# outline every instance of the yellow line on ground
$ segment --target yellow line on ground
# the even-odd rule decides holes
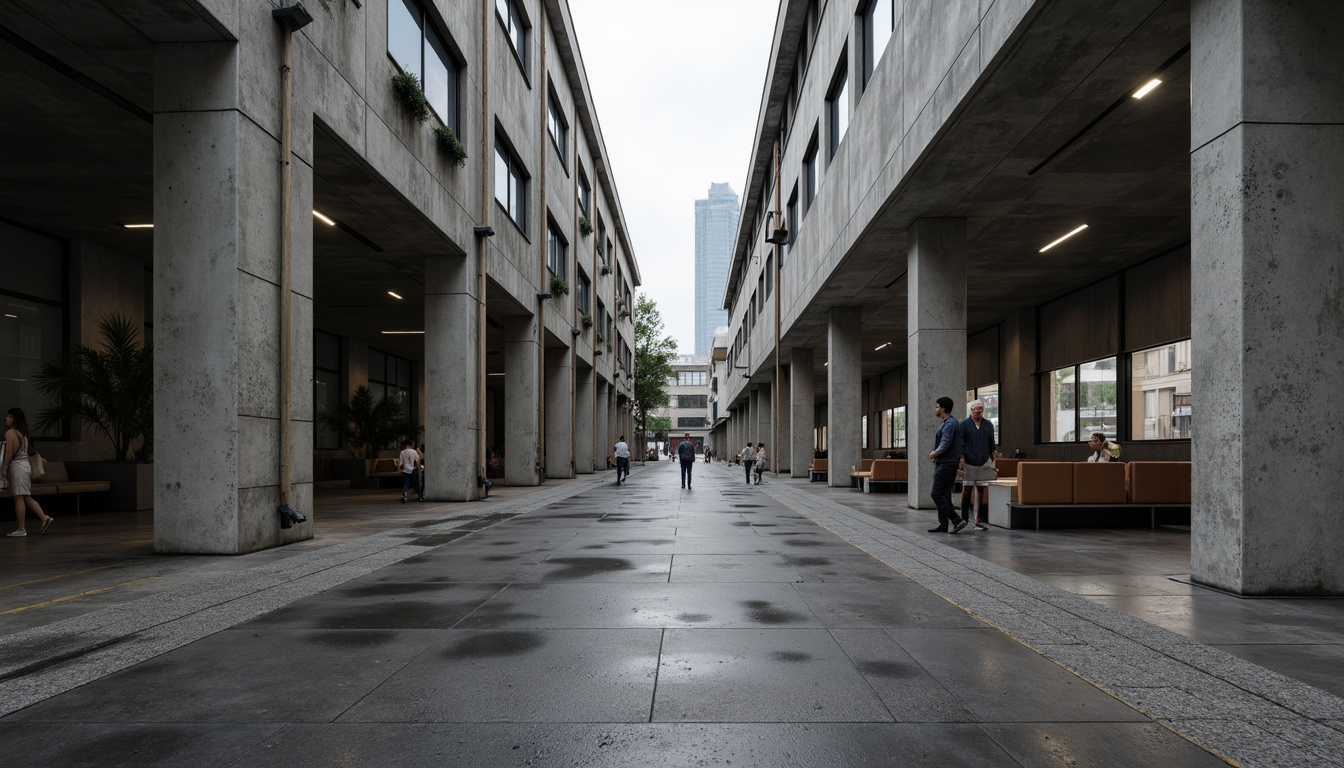
[[[0,585],[0,590],[9,589],[52,581],[70,577],[122,566],[128,563],[116,563],[77,571],[11,584]]]
[[[11,615],[64,602],[82,597],[95,595],[113,590],[122,587],[159,578],[157,575],[128,581],[102,588],[83,592],[54,599],[35,604],[20,607],[0,612],[0,616]]]

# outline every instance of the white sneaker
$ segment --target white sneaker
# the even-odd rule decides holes
[[[26,529],[17,529],[5,535],[8,537],[25,537],[28,535]]]

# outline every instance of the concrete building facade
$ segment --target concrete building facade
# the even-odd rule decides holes
[[[685,435],[689,435],[698,452],[702,452],[707,444],[706,438],[710,431],[711,415],[710,356],[680,355],[671,360],[673,373],[667,380],[668,405],[653,412],[654,416],[667,417],[669,425],[668,445],[674,447]]]
[[[66,344],[97,345],[99,320],[113,312],[129,318],[154,342],[152,507],[157,550],[167,552],[244,552],[312,537],[312,486],[360,460],[320,418],[364,387],[395,402],[426,442],[427,494],[436,501],[475,500],[485,474],[524,485],[601,470],[615,433],[630,432],[632,297],[641,279],[564,0],[377,0],[311,3],[307,9],[224,1],[130,0],[111,7],[0,1],[0,101],[12,116],[0,126],[0,165],[7,170],[0,200],[7,305],[21,305],[8,353],[27,367],[58,359]],[[110,458],[107,443],[76,423],[43,433],[43,453],[50,459]],[[9,403],[40,412],[43,399],[28,385],[10,388]],[[281,530],[276,510],[283,502],[309,515],[309,522]],[[417,76],[419,97],[393,85],[405,73]]]
[[[933,400],[941,396],[991,401],[1004,455],[1079,461],[1089,433],[1102,432],[1124,443],[1126,460],[1192,460],[1191,572],[1195,581],[1240,594],[1344,594],[1344,534],[1333,522],[1333,501],[1344,487],[1329,455],[1296,441],[1344,417],[1332,382],[1344,377],[1344,316],[1339,299],[1344,260],[1344,65],[1330,41],[1344,30],[1344,5],[1326,2],[1276,3],[1263,0],[982,1],[786,0],[780,4],[724,304],[731,317],[717,433],[735,445],[760,429],[770,396],[787,401],[788,438],[771,433],[781,470],[800,475],[817,450],[842,470],[864,458],[909,451],[912,506],[930,506]],[[831,485],[848,485],[847,472],[831,472]]]
[[[739,216],[740,199],[728,183],[711,183],[707,198],[695,200],[695,356],[709,356],[715,331],[727,324],[727,313],[722,306],[722,297],[727,278]]]

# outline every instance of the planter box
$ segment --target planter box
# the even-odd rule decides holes
[[[122,461],[100,462],[67,462],[66,467],[71,479],[75,481],[92,480],[109,482],[111,486],[107,509],[114,512],[145,511],[153,508],[153,464],[146,462]]]

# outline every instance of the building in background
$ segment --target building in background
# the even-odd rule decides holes
[[[739,198],[728,183],[712,183],[707,198],[695,201],[696,228],[695,255],[695,356],[708,356],[715,330],[728,324],[728,315],[722,304],[739,216]]]
[[[668,405],[652,415],[668,417],[669,431],[667,439],[659,448],[665,456],[669,446],[674,447],[684,435],[689,435],[698,452],[703,452],[710,429],[710,356],[678,356],[671,361],[673,372],[667,383]]]

